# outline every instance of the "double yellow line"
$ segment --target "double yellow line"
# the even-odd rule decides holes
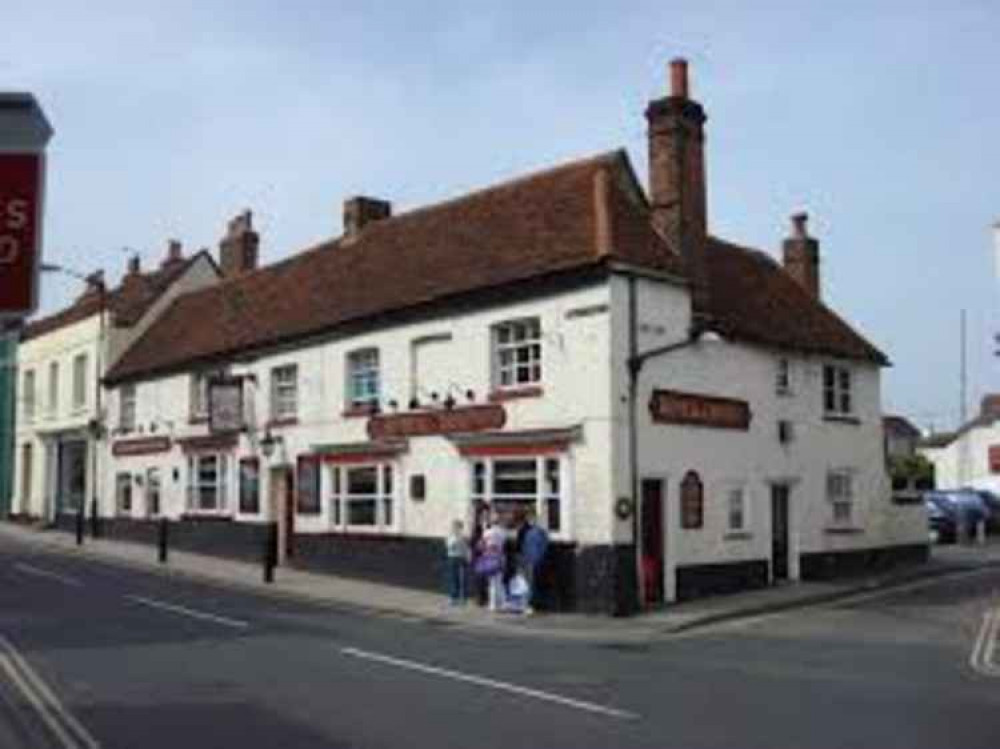
[[[1000,663],[996,662],[997,652],[1000,647],[1000,607],[988,610],[983,616],[983,622],[979,630],[969,661],[971,666],[976,672],[986,676],[1000,677]]]
[[[100,749],[99,743],[61,703],[41,678],[32,668],[9,640],[0,634],[0,673],[4,674],[17,689],[36,712],[45,726],[65,749]]]

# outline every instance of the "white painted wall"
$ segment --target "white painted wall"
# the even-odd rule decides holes
[[[230,368],[234,374],[255,374],[259,386],[248,387],[257,428],[241,436],[231,466],[229,506],[236,508],[236,459],[256,455],[256,441],[268,416],[270,369],[288,363],[299,365],[299,423],[276,430],[284,440],[284,452],[271,460],[272,464],[310,453],[316,445],[367,442],[366,418],[344,417],[346,357],[353,350],[370,347],[379,348],[383,402],[396,399],[404,411],[412,390],[414,341],[443,334],[452,336],[448,341],[433,344],[434,375],[424,370],[421,385],[426,390],[454,385],[454,394],[462,404],[465,390],[472,389],[481,404],[491,388],[491,326],[507,320],[540,316],[543,334],[543,396],[506,402],[508,431],[583,426],[583,438],[566,457],[573,466],[563,512],[569,524],[564,536],[588,543],[610,542],[611,475],[609,471],[611,406],[610,399],[608,286],[598,285],[541,299],[414,323],[344,339],[317,340],[286,351],[271,352]],[[446,437],[410,438],[409,449],[397,462],[395,483],[397,532],[418,536],[443,536],[452,519],[465,516],[469,506],[469,464]],[[190,372],[137,383],[137,422],[148,437],[150,424],[157,422],[157,434],[169,433],[176,439],[208,432],[204,425],[189,425]],[[175,517],[184,511],[187,467],[181,448],[175,446],[168,454],[107,459],[105,482],[113,488],[115,472],[144,473],[149,466],[161,468],[164,513]],[[297,530],[306,532],[330,531],[329,476],[324,470],[321,514],[296,518]],[[415,472],[427,476],[427,500],[410,502],[406,477]],[[269,475],[263,470],[261,492],[263,513],[253,520],[266,518]],[[118,423],[118,388],[110,396],[112,426]],[[566,316],[572,310],[595,307],[604,310],[585,316]],[[108,492],[103,512],[113,512],[114,500]],[[145,511],[136,503],[136,515]]]
[[[54,509],[55,473],[56,467],[47,450],[61,439],[87,439],[88,445],[86,497],[94,495],[91,451],[95,449],[86,429],[90,421],[107,413],[105,391],[101,395],[101,414],[97,410],[97,381],[110,369],[109,356],[116,358],[161,315],[179,294],[200,288],[219,279],[215,267],[206,255],[201,255],[161,296],[133,327],[117,327],[110,324],[109,316],[104,319],[103,342],[101,317],[99,313],[21,343],[17,352],[17,385],[16,434],[12,512],[51,518]],[[73,406],[74,357],[82,353],[88,357],[84,389],[87,401],[82,409]],[[26,420],[23,386],[25,371],[35,371],[35,418]],[[48,409],[49,369],[52,362],[58,363],[59,381],[58,410],[53,413]],[[25,491],[22,462],[26,443],[32,445],[30,492]],[[101,484],[101,477],[108,472],[106,466],[98,466],[96,493],[107,494],[105,487],[113,488],[113,484]],[[98,461],[105,461],[108,456],[106,449],[100,449]]]
[[[1000,448],[1000,421],[993,422],[973,427],[962,433],[948,445],[938,448],[921,447],[917,450],[935,465],[936,487],[940,489],[955,489],[972,485],[991,485],[1000,475],[991,473],[989,462],[989,450],[992,445]]]
[[[857,425],[824,420],[822,401],[822,368],[828,359],[781,353],[763,348],[724,341],[701,343],[646,362],[639,384],[639,476],[666,478],[667,580],[672,583],[675,566],[771,558],[770,483],[791,481],[790,510],[792,577],[797,576],[796,556],[800,553],[922,542],[926,539],[926,519],[921,508],[893,505],[885,465],[880,400],[880,370],[872,364],[836,361],[851,367]],[[647,406],[654,387],[747,400],[753,419],[748,432],[651,423]],[[684,339],[691,315],[685,290],[659,280],[637,279],[639,352]],[[626,359],[628,352],[628,281],[621,276],[613,280],[615,444],[615,484],[618,495],[630,496]],[[854,470],[854,534],[833,533],[832,509],[826,495],[826,471],[845,467]],[[680,529],[679,484],[687,470],[697,470],[705,487],[704,528]],[[749,495],[749,539],[727,539],[726,487],[741,485]],[[776,395],[777,361],[784,355],[792,365],[792,395]],[[781,445],[777,439],[778,419],[792,420],[795,437],[790,445]],[[616,536],[623,541],[631,541],[631,524],[619,521]]]

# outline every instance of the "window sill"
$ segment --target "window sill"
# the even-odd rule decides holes
[[[488,399],[491,403],[495,403],[525,398],[534,398],[541,397],[545,390],[540,386],[535,385],[533,386],[513,387],[509,388],[495,389],[489,394]]]
[[[188,425],[206,425],[210,422],[207,416],[190,416],[188,420]]]
[[[834,414],[827,413],[823,415],[823,420],[827,422],[848,424],[856,426],[861,425],[861,420],[855,416],[848,415]]]
[[[724,540],[731,541],[751,540],[753,538],[753,534],[748,531],[729,531],[724,536]]]
[[[824,533],[831,535],[856,535],[864,533],[864,529],[859,527],[851,526],[832,526],[824,528]]]
[[[298,425],[299,421],[297,416],[291,416],[280,418],[270,419],[265,425],[265,429],[277,429],[294,426]]]
[[[341,415],[344,419],[365,418],[371,416],[376,413],[374,406],[370,405],[361,405],[357,406],[352,406],[344,410]]]
[[[790,389],[776,389],[775,395],[780,398],[790,398],[794,397],[795,393]]]

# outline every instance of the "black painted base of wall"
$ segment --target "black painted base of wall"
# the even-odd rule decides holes
[[[765,560],[749,560],[739,562],[684,566],[679,566],[676,570],[676,593],[678,602],[713,595],[732,593],[765,587],[769,584],[769,562]]]
[[[262,562],[268,535],[267,524],[239,522],[226,518],[207,517],[170,521],[168,525],[168,546],[170,550],[184,551],[247,562]],[[101,538],[145,544],[155,548],[158,543],[159,521],[127,518],[105,518],[98,520],[98,531]],[[63,514],[56,517],[55,526],[59,531],[76,532],[76,515]],[[91,532],[91,525],[88,517],[85,532],[89,538]]]
[[[800,579],[819,581],[883,572],[902,565],[926,563],[930,555],[930,546],[926,544],[913,544],[843,551],[804,553],[800,556]]]

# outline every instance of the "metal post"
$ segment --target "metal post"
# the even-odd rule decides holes
[[[98,508],[96,499],[91,499],[91,534],[92,538],[96,539],[99,537],[98,516]]]
[[[278,546],[278,526],[276,521],[271,521],[267,523],[267,532],[265,535],[265,544],[263,556],[263,579],[265,583],[273,583],[274,579],[274,570],[277,564]]]
[[[161,517],[158,526],[158,561],[162,564],[166,564],[168,560],[168,519],[165,517]]]
[[[77,509],[76,518],[76,545],[79,546],[83,545],[85,522],[85,504],[83,499],[81,498],[80,503]]]

